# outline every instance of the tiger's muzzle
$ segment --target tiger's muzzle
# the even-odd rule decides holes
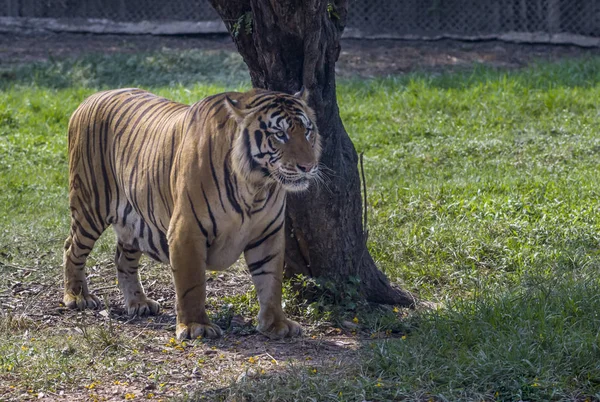
[[[279,166],[277,178],[287,192],[299,192],[307,190],[311,180],[318,176],[318,167],[316,163],[306,163],[302,164],[297,164],[293,167],[285,166]]]

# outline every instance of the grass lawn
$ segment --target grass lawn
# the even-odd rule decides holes
[[[248,279],[239,266],[227,274],[212,275],[208,303],[214,318],[227,330],[225,339],[178,344],[170,339],[174,334],[173,292],[167,268],[144,260],[142,278],[150,296],[162,302],[164,314],[152,319],[126,319],[114,281],[113,234],[106,232],[88,262],[91,285],[111,306],[102,312],[73,312],[62,309],[62,245],[68,231],[66,127],[70,114],[87,95],[105,88],[137,85],[186,104],[223,90],[248,88],[247,72],[238,56],[222,52],[185,51],[132,55],[95,56],[15,67],[0,74],[0,399],[54,398],[112,400],[157,400],[176,396],[190,400],[513,400],[600,400],[600,168],[600,57],[535,64],[521,70],[497,70],[481,66],[456,72],[414,73],[399,77],[343,80],[337,84],[342,119],[358,151],[364,153],[369,206],[369,248],[378,265],[395,282],[438,306],[434,309],[401,310],[380,308],[374,313],[365,306],[348,307],[338,315],[318,310],[318,305],[302,306],[287,287],[286,308],[304,324],[308,336],[298,341],[268,342],[249,327],[232,328],[232,316],[251,318],[257,307]],[[357,328],[343,324],[356,317]]]

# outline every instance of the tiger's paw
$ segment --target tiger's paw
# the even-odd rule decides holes
[[[160,307],[159,303],[151,299],[145,297],[138,300],[130,300],[126,301],[126,308],[129,316],[137,316],[142,317],[148,315],[155,315],[159,313]]]
[[[99,308],[102,304],[99,298],[92,294],[75,294],[68,292],[66,292],[63,298],[63,302],[66,307],[73,309],[83,310],[87,308],[91,309],[95,309]]]
[[[177,324],[176,329],[176,337],[178,341],[182,341],[186,339],[195,339],[200,337],[211,338],[217,338],[222,336],[222,332],[221,328],[216,325],[209,322],[208,324],[202,324],[193,322],[186,325],[182,323]]]
[[[298,336],[302,334],[302,329],[300,325],[296,322],[292,320],[285,318],[281,318],[283,319],[273,321],[270,323],[265,324],[259,320],[259,325],[257,326],[257,330],[264,335],[272,339],[281,339],[287,337],[293,337]]]

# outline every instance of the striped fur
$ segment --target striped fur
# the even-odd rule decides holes
[[[177,298],[177,335],[178,339],[220,336],[221,330],[209,321],[205,308],[205,270],[224,270],[244,254],[258,294],[260,307],[258,330],[272,337],[292,336],[301,332],[299,325],[285,317],[281,307],[281,286],[284,252],[284,224],[286,191],[303,191],[318,173],[317,167],[321,149],[313,111],[306,105],[306,92],[290,95],[262,90],[214,95],[190,106],[170,101],[139,89],[121,89],[98,93],[85,100],[74,113],[69,124],[70,189],[71,231],[65,244],[64,265],[65,287],[64,304],[72,308],[97,308],[101,303],[88,289],[85,274],[85,262],[96,241],[106,228],[112,224],[118,238],[115,259],[118,280],[129,315],[157,314],[159,304],[146,297],[139,279],[138,263],[142,253],[171,266]]]

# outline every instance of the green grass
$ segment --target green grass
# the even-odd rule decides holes
[[[427,300],[439,303],[440,309],[416,311],[402,323],[409,331],[405,339],[361,342],[359,363],[339,361],[319,367],[295,363],[264,378],[240,381],[223,390],[205,393],[199,388],[192,398],[313,400],[571,400],[600,399],[600,235],[600,102],[600,57],[539,64],[517,71],[496,70],[479,65],[470,70],[442,73],[417,73],[399,77],[339,82],[338,93],[342,119],[358,151],[364,153],[369,202],[369,249],[380,267],[393,280]],[[38,269],[21,281],[33,283],[49,273],[60,283],[61,246],[68,229],[66,131],[68,116],[86,96],[105,87],[140,86],[182,102],[192,102],[214,92],[249,87],[240,57],[222,53],[189,52],[122,56],[88,56],[76,60],[28,65],[0,74],[0,293],[14,286],[15,267]],[[18,340],[26,330],[35,331],[36,323],[10,321],[5,317],[0,324],[0,383],[16,367],[28,367],[38,387],[74,382],[79,379],[46,378],[42,366],[59,364],[65,356],[56,333],[35,346],[46,357],[35,359],[31,347]],[[102,264],[113,257],[110,237],[99,244],[90,264]],[[84,342],[76,354],[81,361],[100,353]],[[136,345],[129,339],[109,353],[116,358]]]
[[[584,273],[571,271],[554,280],[528,279],[522,287],[500,294],[484,293],[475,300],[466,302],[457,298],[443,310],[419,314],[411,320],[416,327],[406,338],[365,344],[362,363],[357,365],[331,364],[315,373],[311,367],[297,366],[289,368],[287,372],[254,382],[233,384],[232,388],[220,394],[224,399],[242,396],[251,400],[300,400],[309,395],[316,400],[497,400],[501,401],[596,400],[600,397],[600,345],[598,340],[600,292],[597,276],[597,266]]]
[[[598,223],[596,218],[599,141],[597,134],[599,108],[597,101],[599,93],[600,63],[594,59],[553,65],[539,65],[518,73],[495,72],[488,69],[477,69],[471,73],[430,77],[425,76],[352,83],[341,92],[342,117],[359,151],[365,151],[373,219],[371,249],[383,270],[417,288],[425,296],[442,299],[449,294],[468,292],[475,282],[483,280],[501,284],[518,281],[525,271],[547,266],[574,253],[596,248]]]

